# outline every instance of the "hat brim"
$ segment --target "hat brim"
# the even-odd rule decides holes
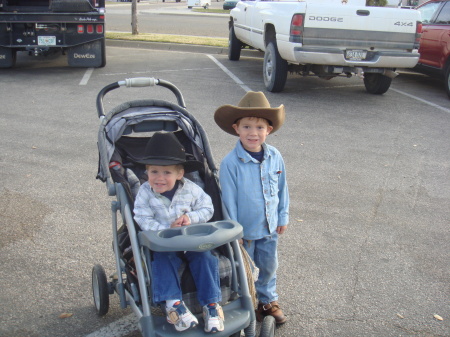
[[[285,109],[284,105],[281,105],[277,108],[252,108],[239,107],[231,105],[223,105],[216,110],[214,117],[216,124],[224,131],[232,135],[237,136],[237,134],[232,126],[238,119],[246,117],[252,117],[263,118],[269,121],[273,129],[271,133],[275,132],[284,124],[285,118]]]
[[[203,164],[199,161],[194,160],[182,161],[169,159],[153,158],[143,158],[138,161],[138,163],[146,165],[164,166],[177,165],[183,165],[184,169],[186,173],[197,171],[203,169]]]

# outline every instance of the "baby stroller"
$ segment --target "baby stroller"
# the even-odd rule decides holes
[[[100,124],[98,136],[99,166],[97,178],[106,183],[108,195],[117,197],[111,203],[113,243],[116,270],[108,279],[104,269],[99,263],[94,266],[92,272],[92,287],[95,307],[99,316],[105,315],[109,308],[109,296],[115,293],[119,296],[121,308],[129,306],[138,318],[139,328],[144,337],[201,336],[212,335],[203,331],[203,320],[199,318],[199,325],[181,333],[176,331],[165,319],[164,306],[160,307],[152,301],[152,278],[150,265],[153,251],[211,251],[219,258],[220,279],[225,325],[224,331],[214,333],[214,336],[241,336],[242,331],[246,337],[256,336],[256,324],[254,308],[255,297],[251,295],[248,281],[252,276],[250,264],[238,242],[243,235],[242,225],[229,219],[221,201],[216,169],[206,135],[202,127],[186,109],[183,97],[178,88],[169,82],[152,78],[132,78],[110,84],[104,87],[97,96],[97,108]],[[184,175],[204,189],[212,198],[215,210],[211,222],[157,231],[141,231],[133,219],[134,200],[140,185],[147,179],[144,165],[138,164],[143,155],[144,146],[155,132],[173,132],[186,149],[186,155],[203,163],[203,169]],[[147,99],[124,102],[105,115],[103,101],[107,93],[121,87],[145,87],[160,86],[171,91],[175,96],[178,104],[156,99]],[[194,315],[200,318],[201,308],[196,297],[196,289],[188,268],[182,266],[179,271],[184,301]],[[262,323],[260,337],[274,336],[275,324],[273,317],[269,316]]]

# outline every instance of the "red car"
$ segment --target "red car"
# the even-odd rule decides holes
[[[419,49],[420,57],[418,64],[414,69],[422,73],[432,76],[444,79],[444,82],[447,93],[450,97],[450,11],[450,0],[431,0],[416,8],[421,12],[423,26]]]

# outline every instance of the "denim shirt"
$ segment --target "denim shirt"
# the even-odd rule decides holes
[[[239,139],[236,146],[224,159],[220,166],[219,176],[223,201],[231,219],[238,221],[244,227],[244,239],[249,240],[257,240],[274,232],[277,226],[287,225],[289,220],[289,197],[284,162],[279,151],[272,146],[263,143],[264,159],[261,163],[246,152]]]

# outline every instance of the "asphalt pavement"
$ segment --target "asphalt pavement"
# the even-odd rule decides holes
[[[108,41],[107,67],[93,70],[68,68],[64,57],[33,58],[19,54],[17,67],[0,71],[0,94],[2,105],[0,119],[0,256],[3,272],[0,276],[0,336],[11,337],[119,337],[140,336],[129,309],[121,310],[116,295],[112,296],[109,314],[102,318],[96,317],[92,302],[90,271],[94,264],[101,263],[110,274],[114,269],[111,241],[110,198],[101,182],[95,179],[98,158],[96,144],[98,120],[95,109],[96,94],[104,85],[130,77],[153,76],[175,83],[183,93],[188,107],[207,131],[217,165],[234,145],[237,139],[222,132],[214,123],[212,114],[220,104],[237,104],[247,89],[265,92],[272,106],[286,105],[286,124],[267,141],[280,150],[286,162],[291,199],[290,222],[287,233],[280,238],[278,283],[280,301],[290,321],[276,331],[276,337],[297,337],[400,336],[439,337],[450,336],[450,153],[448,142],[450,131],[450,103],[440,82],[422,75],[405,72],[395,79],[389,91],[382,96],[366,94],[360,78],[338,78],[327,81],[313,77],[290,75],[284,93],[266,93],[261,74],[262,60],[245,56],[238,62],[229,61],[224,50],[214,52],[197,46],[165,46],[139,43],[117,46]],[[105,102],[108,108],[127,100],[143,98],[133,90],[123,89],[110,95]],[[171,99],[163,91],[143,91],[146,98]]]

